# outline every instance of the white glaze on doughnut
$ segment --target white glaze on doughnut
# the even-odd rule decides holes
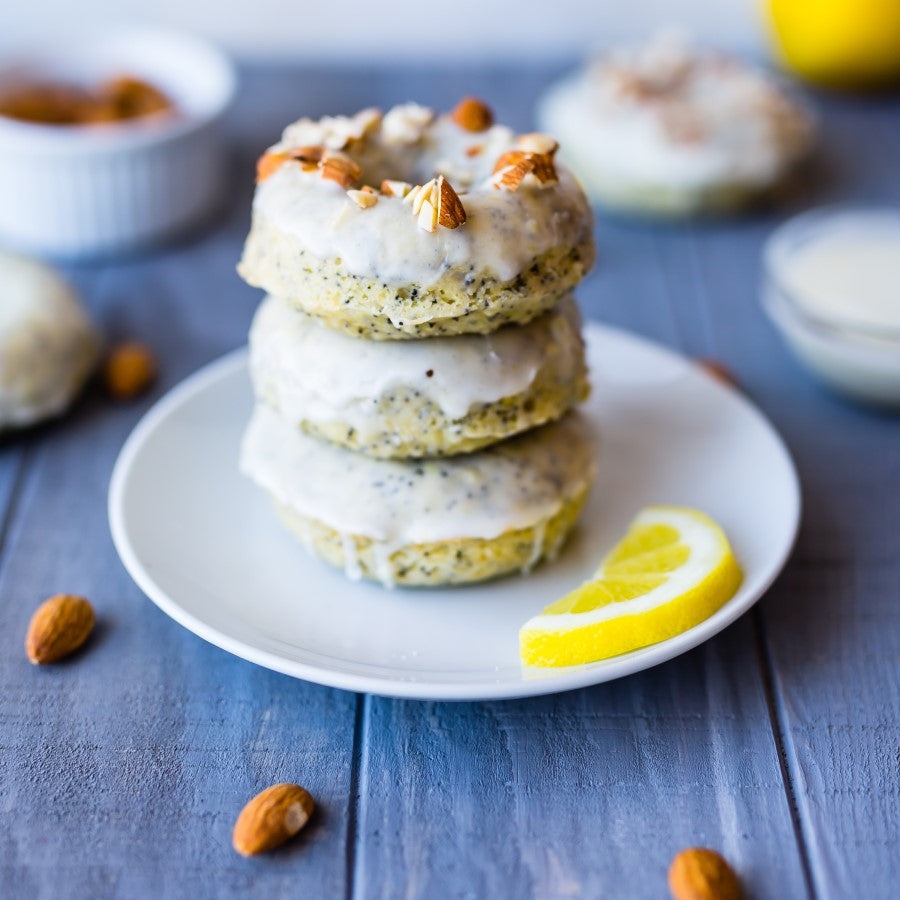
[[[382,196],[374,206],[361,210],[337,183],[322,178],[317,171],[303,172],[299,164],[287,163],[258,186],[254,203],[254,214],[283,233],[294,235],[306,250],[323,259],[339,259],[348,273],[390,284],[432,285],[450,268],[470,268],[475,272],[490,271],[502,281],[514,278],[538,256],[554,247],[582,242],[591,229],[591,214],[582,190],[569,172],[559,168],[559,183],[547,187],[525,182],[515,193],[494,188],[489,179],[498,156],[515,147],[515,134],[499,124],[479,134],[460,129],[447,115],[435,119],[418,140],[405,143],[387,143],[380,126],[346,151],[363,167],[362,182],[378,187],[384,178],[422,184],[437,173],[444,174],[459,193],[467,214],[467,224],[452,230],[441,226],[432,234],[419,227],[409,207],[398,197]],[[315,123],[289,126],[282,141],[270,149],[278,153],[323,135]],[[475,156],[466,154],[472,148],[481,148]]]
[[[250,334],[250,369],[259,395],[271,397],[276,407],[291,421],[340,422],[353,426],[365,437],[384,426],[378,403],[399,388],[411,389],[436,405],[450,420],[460,419],[475,407],[518,395],[529,388],[554,346],[570,347],[580,328],[580,315],[572,297],[566,298],[554,311],[526,325],[501,329],[488,335],[464,335],[399,342],[361,341],[324,326],[318,319],[299,312],[286,302],[269,296],[258,309]],[[577,377],[580,359],[573,354],[558,364],[571,366],[571,378]]]
[[[343,535],[366,536],[383,545],[386,554],[412,544],[467,538],[494,538],[508,531],[530,527],[553,516],[565,501],[590,482],[594,473],[593,447],[582,419],[572,413],[561,421],[480,452],[450,459],[403,462],[376,460],[309,437],[262,404],[255,411],[243,440],[241,470],[283,505],[302,516],[319,521]]]
[[[765,187],[775,181],[786,168],[809,149],[813,128],[809,115],[766,74],[733,58],[691,48],[687,43],[672,36],[661,36],[644,46],[619,50],[554,88],[539,106],[539,122],[560,140],[562,152],[587,183],[632,183],[637,187],[665,186],[693,190],[730,184]]]

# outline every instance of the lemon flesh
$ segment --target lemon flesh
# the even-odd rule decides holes
[[[544,609],[542,613],[526,622],[520,631],[520,656],[525,665],[547,667],[576,665],[615,656],[671,638],[705,620],[733,596],[742,581],[742,573],[722,529],[706,515],[694,509],[670,506],[650,506],[639,512],[625,536],[604,559],[593,579]]]

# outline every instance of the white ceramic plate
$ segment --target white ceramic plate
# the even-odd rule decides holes
[[[237,472],[239,441],[253,404],[243,350],[205,367],[163,398],[142,420],[124,446],[113,473],[109,503],[112,534],[123,563],[143,591],[168,615],[201,637],[238,656],[289,675],[340,688],[396,696],[438,699],[506,698],[560,691],[618,678],[663,662],[707,640],[743,614],[765,591],[787,560],[798,525],[800,504],[797,474],[782,442],[761,414],[744,397],[716,382],[677,354],[626,333],[592,324],[586,330],[594,393],[585,408],[601,435],[598,447],[599,477],[579,527],[559,558],[530,574],[460,589],[389,589],[354,581],[307,554],[279,524],[266,496]],[[746,575],[738,594],[709,619],[685,633],[660,644],[594,664],[555,670],[524,670],[518,662],[518,628],[525,620],[587,578],[639,508],[652,503],[684,504],[702,509],[724,526]]]

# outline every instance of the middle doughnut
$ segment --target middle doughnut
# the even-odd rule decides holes
[[[574,404],[586,398],[589,389],[577,305],[567,296],[556,308],[524,326],[509,326],[487,335],[472,334],[401,342],[360,341],[325,326],[316,318],[300,312],[284,299],[268,297],[257,311],[250,334],[250,371],[257,397],[309,433],[370,456],[388,458],[446,456],[469,452],[561,417]]]

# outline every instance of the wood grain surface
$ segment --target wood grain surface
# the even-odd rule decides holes
[[[132,258],[65,268],[109,338],[139,337],[157,349],[161,374],[151,396],[116,406],[94,387],[63,420],[0,439],[0,896],[14,898],[567,898],[658,898],[666,896],[665,870],[676,851],[697,843],[718,849],[736,866],[751,898],[892,898],[900,892],[900,419],[855,408],[824,391],[790,358],[758,306],[760,247],[776,222],[811,202],[900,202],[900,101],[812,97],[822,119],[824,146],[808,178],[776,209],[722,222],[664,226],[597,218],[598,266],[578,292],[585,313],[664,342],[688,354],[719,358],[778,427],[799,463],[806,514],[796,552],[784,574],[757,608],[712,641],[658,668],[595,688],[524,701],[459,704],[398,701],[330,690],[265,671],[213,648],[169,620],[141,595],[116,558],[106,522],[106,491],[113,463],[125,437],[151,402],[198,366],[243,343],[258,296],[233,273],[247,224],[254,158],[290,119],[415,99],[447,108],[466,92],[489,97],[502,120],[529,129],[534,99],[558,69],[376,70],[272,68],[245,71],[240,99],[228,122],[234,188],[201,234]],[[258,790],[277,781],[299,781],[316,797],[318,812],[299,840],[268,857],[246,860],[232,852],[229,833],[240,807]],[[98,629],[84,650],[59,667],[30,666],[21,647],[28,619],[42,598],[59,591],[84,593],[98,609]]]

